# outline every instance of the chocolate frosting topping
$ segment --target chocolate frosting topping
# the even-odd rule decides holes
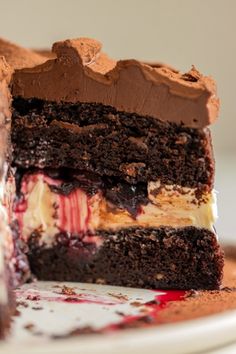
[[[12,71],[8,64],[7,63],[4,57],[0,56],[0,132],[1,132],[3,128],[9,128],[11,115],[10,108],[11,95],[8,87],[10,82],[11,74],[12,76]],[[0,149],[1,151],[2,144],[0,144]],[[1,143],[2,139],[0,138]]]
[[[10,81],[10,77],[12,73],[12,71],[10,67],[7,63],[5,58],[4,57],[0,55],[0,82],[5,81],[8,85]]]
[[[82,38],[54,43],[52,50],[58,57],[41,65],[31,68],[16,71],[13,77],[13,95],[28,98],[35,98],[58,102],[94,102],[112,106],[121,111],[154,117],[164,121],[169,121],[184,124],[191,127],[202,128],[214,122],[218,114],[219,106],[219,100],[216,96],[216,87],[213,80],[200,74],[194,67],[186,74],[182,74],[166,66],[145,63],[135,60],[126,60],[114,61],[101,51],[101,44],[96,40],[86,38]]]
[[[9,65],[14,69],[28,68],[31,67],[38,65],[46,61],[48,58],[35,52],[12,43],[1,38],[0,39],[0,55],[5,57],[6,60]]]

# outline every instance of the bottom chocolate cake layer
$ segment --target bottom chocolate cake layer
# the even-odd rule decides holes
[[[58,234],[57,242],[53,247],[47,248],[39,245],[37,235],[32,235],[29,241],[29,259],[32,271],[40,280],[91,282],[124,286],[163,289],[219,289],[223,273],[223,253],[213,232],[205,229],[200,229],[193,227],[176,228],[162,227],[163,228],[151,229],[133,228],[121,230],[113,233],[103,232],[96,236],[87,236],[83,238],[77,236],[69,237],[65,234]]]

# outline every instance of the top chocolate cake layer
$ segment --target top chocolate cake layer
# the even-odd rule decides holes
[[[0,55],[5,57],[5,58],[7,62],[13,69],[17,69],[28,68],[41,64],[46,61],[50,57],[45,57],[45,55],[40,55],[40,54],[28,49],[21,47],[2,38],[0,38]]]
[[[206,77],[199,73],[194,67],[186,74],[182,74],[168,67],[153,64],[149,64],[135,60],[125,60],[115,61],[111,59],[101,51],[101,45],[98,41],[86,38],[82,38],[54,43],[52,50],[58,57],[41,65],[31,68],[16,71],[13,78],[13,95],[25,98],[37,98],[49,101],[62,102],[92,102],[111,106],[121,111],[157,118],[163,121],[182,123],[190,127],[202,128],[214,122],[217,118],[219,107],[219,100],[216,95],[216,87],[214,82],[210,77]]]

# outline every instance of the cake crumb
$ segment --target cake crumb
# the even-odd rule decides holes
[[[31,294],[26,297],[27,300],[36,301],[40,300],[40,295],[31,295]]]
[[[163,279],[164,277],[164,275],[160,273],[157,273],[156,275],[156,279],[159,280]]]
[[[38,307],[32,307],[33,310],[42,310],[44,308],[40,306]]]
[[[21,306],[27,308],[29,305],[24,301],[17,301],[16,305],[19,306]]]
[[[75,293],[74,288],[69,287],[65,285],[64,284],[61,290],[61,294],[70,296],[72,295],[76,295],[76,291]]]
[[[24,324],[24,328],[27,330],[32,331],[34,329],[35,325],[33,323],[29,323],[25,325]]]
[[[122,293],[117,294],[113,293],[108,293],[108,295],[109,295],[120,300],[128,301],[128,296],[126,295],[120,294]]]
[[[139,307],[143,305],[144,304],[138,301],[134,301],[130,303],[130,305],[135,307]]]

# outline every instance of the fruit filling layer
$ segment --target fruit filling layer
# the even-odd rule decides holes
[[[18,196],[14,204],[14,214],[18,221],[21,237],[26,241],[34,234],[40,237],[40,242],[47,245],[53,244],[58,234],[65,231],[68,235],[82,237],[89,235],[96,235],[96,230],[115,230],[133,227],[153,227],[168,226],[175,227],[194,226],[212,230],[216,215],[215,192],[206,193],[198,200],[196,190],[175,185],[162,185],[158,182],[150,182],[145,186],[133,185],[100,181],[91,179],[85,181],[86,176],[74,178],[73,183],[69,183],[64,180],[42,171],[24,174],[18,182]]]

